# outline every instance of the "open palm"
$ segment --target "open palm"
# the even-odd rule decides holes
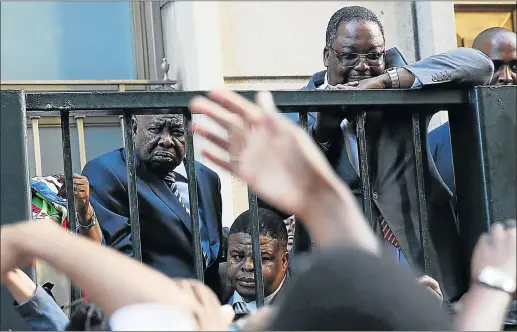
[[[191,110],[207,115],[227,130],[229,139],[220,138],[201,125],[196,124],[195,131],[230,154],[230,161],[224,160],[207,150],[202,151],[204,155],[215,163],[243,179],[264,200],[287,212],[299,213],[309,195],[317,195],[318,188],[330,181],[335,181],[334,174],[323,155],[308,136],[297,126],[277,113],[272,96],[269,92],[260,92],[257,96],[257,104],[252,103],[239,95],[229,91],[215,91],[208,94],[210,100],[204,97],[195,97],[191,103]]]

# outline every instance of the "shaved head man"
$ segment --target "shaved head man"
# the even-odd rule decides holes
[[[475,39],[472,47],[479,50],[487,55],[494,63],[494,74],[492,78],[491,85],[515,85],[517,81],[517,58],[516,41],[517,35],[513,32],[501,27],[494,27],[485,30],[478,35]]]

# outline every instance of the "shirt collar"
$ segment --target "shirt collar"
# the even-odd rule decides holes
[[[182,176],[186,179],[188,179],[187,172],[186,174],[186,170],[183,160],[173,171],[178,174]]]
[[[241,297],[239,293],[235,290],[229,302],[231,304],[233,304],[237,302],[245,302],[247,307],[251,311],[255,311],[256,309],[256,301],[253,301],[247,302]],[[269,304],[275,297],[282,287],[286,279],[286,275],[279,286],[278,287],[273,293],[268,296],[264,298],[264,304]]]

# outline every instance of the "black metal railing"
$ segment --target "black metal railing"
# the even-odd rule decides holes
[[[428,222],[426,207],[426,186],[424,172],[429,149],[421,144],[425,141],[427,120],[431,113],[440,110],[449,110],[454,163],[456,171],[459,223],[462,249],[465,253],[466,264],[469,264],[473,248],[480,234],[488,230],[490,224],[496,220],[515,217],[515,127],[516,87],[478,87],[471,90],[430,90],[426,91],[384,90],[335,92],[331,91],[277,91],[273,93],[277,105],[283,113],[299,113],[300,125],[308,130],[308,112],[331,112],[342,106],[361,109],[356,114],[355,119],[358,142],[363,210],[372,224],[376,214],[372,200],[371,166],[375,158],[369,154],[367,140],[367,115],[372,109],[393,112],[410,112],[415,160],[415,180],[418,199],[418,213],[426,273],[430,270]],[[128,156],[129,208],[134,256],[141,260],[139,216],[131,120],[133,115],[175,113],[184,115],[184,126],[188,127],[192,119],[188,106],[191,98],[204,92],[99,92],[27,93],[23,91],[2,91],[1,113],[2,163],[2,223],[14,222],[30,218],[30,189],[28,183],[26,116],[59,112],[61,116],[62,143],[69,215],[74,215],[74,200],[72,186],[72,166],[69,117],[80,115],[124,115],[125,139]],[[195,257],[195,266],[198,279],[203,280],[203,258],[200,237],[197,189],[194,162],[193,138],[190,130],[186,130],[186,161]],[[252,219],[252,245],[258,305],[264,304],[264,289],[260,251],[257,196],[250,191],[249,203]],[[505,144],[501,144],[498,125],[505,124]],[[70,231],[76,231],[75,218],[69,218]],[[254,98],[255,92],[239,92],[248,99]],[[72,300],[79,296],[79,290],[73,288]]]

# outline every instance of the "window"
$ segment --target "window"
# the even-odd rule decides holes
[[[137,79],[137,72],[135,62],[135,51],[132,24],[131,2],[1,2],[1,80],[97,80],[120,79]]]
[[[502,27],[515,32],[517,29],[517,24],[516,22],[517,16],[515,3],[511,4],[488,4],[484,5],[472,4],[455,4],[455,14],[457,38],[457,42],[458,46],[471,47],[474,39],[479,33],[488,28],[493,27]]]

